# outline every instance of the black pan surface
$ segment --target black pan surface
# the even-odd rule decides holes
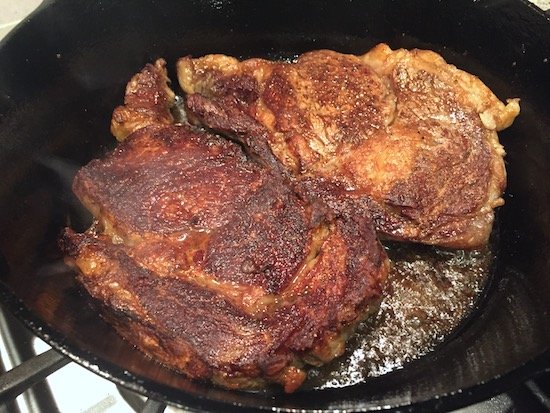
[[[167,402],[195,409],[226,411],[233,405],[246,410],[346,410],[363,411],[400,407],[428,411],[456,408],[496,394],[524,380],[550,368],[550,69],[550,21],[544,14],[518,0],[401,1],[380,0],[320,1],[154,0],[94,2],[62,0],[46,2],[0,44],[0,295],[4,303],[44,340],[82,365],[115,382]],[[126,81],[146,63],[163,56],[172,68],[178,56],[220,52],[240,56],[289,56],[313,49],[328,48],[343,52],[362,54],[380,41],[392,46],[429,48],[442,54],[449,62],[479,76],[500,98],[521,96],[522,112],[513,127],[499,135],[507,151],[508,187],[495,230],[495,269],[490,285],[471,316],[456,333],[434,351],[396,371],[347,388],[299,391],[289,396],[276,391],[251,393],[226,391],[209,385],[190,381],[152,362],[117,336],[98,316],[88,297],[75,284],[72,273],[64,266],[55,241],[66,224],[83,231],[91,219],[69,190],[75,169],[115,146],[108,129],[112,109],[121,102]]]

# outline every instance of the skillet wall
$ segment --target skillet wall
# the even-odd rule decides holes
[[[103,375],[139,391],[192,407],[224,410],[224,402],[250,407],[370,409],[379,406],[415,405],[425,409],[455,407],[495,393],[549,366],[550,310],[550,100],[547,91],[550,80],[550,21],[520,1],[332,1],[131,1],[83,2],[61,0],[47,1],[31,19],[0,44],[0,263],[3,301],[31,327],[59,349]],[[509,179],[505,206],[500,211],[494,241],[498,253],[493,281],[473,316],[454,337],[433,353],[395,372],[352,388],[301,392],[287,397],[276,393],[233,393],[190,382],[152,363],[118,338],[99,318],[62,262],[55,241],[62,227],[69,224],[83,231],[90,219],[69,190],[75,169],[115,145],[109,133],[110,111],[122,101],[124,85],[145,63],[162,56],[173,66],[178,56],[220,52],[241,56],[288,56],[312,49],[329,48],[343,52],[362,53],[382,40],[394,47],[425,47],[439,52],[449,61],[481,77],[502,98],[516,96],[522,97],[522,113],[513,127],[500,135],[506,149]],[[434,396],[444,396],[460,390],[464,392],[434,400]]]

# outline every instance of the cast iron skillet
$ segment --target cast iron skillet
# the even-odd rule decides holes
[[[63,0],[48,1],[0,44],[0,289],[3,302],[44,340],[79,363],[109,379],[140,392],[168,402],[196,409],[227,411],[231,405],[248,409],[367,410],[404,406],[411,409],[429,410],[455,408],[493,395],[550,367],[550,94],[550,20],[526,3],[511,0],[437,1],[328,1],[144,0],[96,2]],[[394,47],[421,47],[438,51],[450,62],[476,74],[501,97],[522,97],[522,112],[513,127],[500,135],[507,152],[508,188],[495,230],[495,271],[489,287],[470,318],[447,341],[431,353],[399,370],[351,387],[318,391],[304,390],[288,396],[276,391],[253,393],[227,391],[205,384],[192,382],[153,363],[123,341],[97,315],[87,296],[76,286],[71,272],[63,265],[55,240],[65,224],[83,231],[91,220],[70,192],[70,182],[77,167],[115,146],[108,129],[112,109],[122,101],[124,85],[134,72],[159,56],[165,57],[172,68],[178,56],[218,52],[241,56],[287,56],[313,49],[326,48],[361,54],[382,40]]]

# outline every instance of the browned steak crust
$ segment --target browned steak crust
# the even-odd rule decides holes
[[[109,309],[106,315],[121,334],[145,352],[168,366],[195,378],[208,379],[231,388],[259,387],[268,382],[280,382],[288,392],[295,390],[305,378],[304,363],[323,363],[343,353],[345,340],[355,324],[377,304],[388,269],[388,261],[369,220],[361,215],[332,213],[303,197],[280,175],[249,159],[237,144],[184,125],[156,125],[139,128],[103,159],[94,160],[79,171],[74,182],[74,192],[95,215],[96,223],[88,232],[79,235],[67,228],[61,241],[62,247],[80,271],[79,279],[89,292]]]
[[[344,190],[339,194],[358,205],[368,206],[366,213],[372,216],[379,234],[394,239],[453,247],[474,248],[486,243],[492,227],[493,209],[504,202],[500,197],[505,186],[504,151],[498,141],[496,132],[510,125],[520,109],[516,99],[505,105],[478,79],[449,65],[436,53],[419,50],[392,50],[383,44],[362,56],[345,55],[326,50],[305,53],[291,63],[252,59],[241,62],[228,56],[210,55],[196,59],[188,57],[178,60],[178,75],[181,86],[187,94],[187,106],[194,119],[216,130],[232,134],[252,149],[266,145],[285,168],[300,179],[330,181]],[[270,155],[263,149],[260,155],[269,159]]]

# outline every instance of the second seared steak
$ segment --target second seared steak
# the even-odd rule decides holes
[[[285,168],[298,178],[326,187],[328,181],[337,188],[339,200],[347,199],[372,217],[378,233],[387,238],[458,248],[476,248],[487,242],[493,223],[493,209],[504,202],[501,197],[506,181],[502,149],[496,132],[509,126],[520,111],[517,99],[512,99],[505,105],[477,78],[452,66],[436,53],[423,50],[393,50],[381,43],[364,55],[358,56],[322,50],[305,53],[292,62],[277,62],[260,59],[239,60],[223,55],[209,55],[195,59],[186,56],[178,61],[178,79],[187,96],[188,111],[204,125],[238,138],[266,160],[274,155]],[[320,197],[332,196],[330,192],[322,191]],[[272,150],[272,156],[265,149],[266,145]]]

